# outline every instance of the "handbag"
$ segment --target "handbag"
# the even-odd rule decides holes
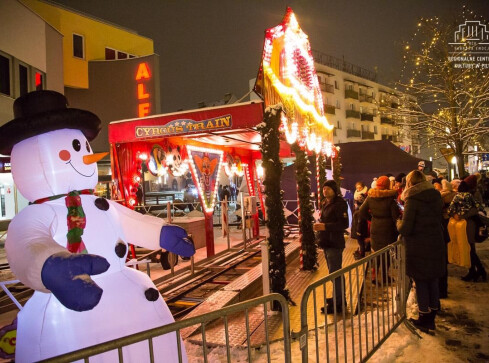
[[[475,232],[475,236],[474,240],[476,243],[480,243],[485,241],[489,236],[489,218],[486,217],[479,214],[478,215],[474,217],[475,227],[476,225]]]

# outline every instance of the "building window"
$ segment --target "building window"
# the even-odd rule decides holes
[[[0,54],[0,93],[9,96],[11,96],[11,80],[10,75],[11,63],[10,58],[4,56],[4,55]]]
[[[355,124],[353,121],[351,124],[351,129],[354,130],[355,130]]]
[[[341,124],[339,120],[337,122],[337,129],[341,129]]]
[[[355,110],[354,105],[353,103],[350,103],[350,110]]]
[[[118,51],[117,52],[117,59],[126,59],[128,58],[128,54],[124,52]]]
[[[363,108],[361,105],[359,108],[360,113],[363,113]]]
[[[116,51],[114,49],[108,48],[106,46],[105,51],[105,59],[108,60],[115,60],[116,58]]]
[[[335,79],[334,83],[335,89],[339,89],[339,86],[337,81]]]
[[[374,133],[377,134],[378,133],[377,126],[378,125],[374,125]]]
[[[338,100],[336,100],[336,108],[338,109],[342,108],[340,106],[340,101]]]
[[[353,85],[352,84],[348,84],[347,86],[347,90],[353,91]]]
[[[26,95],[29,91],[29,83],[28,68],[22,64],[18,64],[19,80],[19,96]]]
[[[73,34],[73,56],[77,58],[84,59],[84,39],[83,35]]]

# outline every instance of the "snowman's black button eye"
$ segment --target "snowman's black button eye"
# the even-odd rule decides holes
[[[90,146],[87,140],[86,143],[86,148],[87,152],[90,152]]]
[[[81,144],[79,140],[78,139],[74,139],[72,142],[73,149],[78,152],[79,151],[81,150]]]

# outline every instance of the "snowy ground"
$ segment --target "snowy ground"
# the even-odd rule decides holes
[[[449,297],[442,300],[442,310],[436,320],[437,328],[434,335],[427,334],[420,332],[420,337],[412,333],[405,325],[401,324],[372,357],[369,361],[374,362],[423,362],[427,361],[436,362],[489,362],[489,310],[486,305],[489,298],[489,282],[468,283],[459,280],[468,270],[454,266],[449,266]],[[220,347],[208,350],[207,360],[214,363],[227,362],[227,353],[225,348]],[[283,341],[272,343],[270,349],[270,362],[284,362],[284,356]],[[204,362],[202,347],[186,342],[186,347],[190,362]],[[248,362],[248,349],[231,348],[230,352],[231,362]],[[478,253],[485,266],[489,268],[489,240],[477,246]],[[263,347],[259,350],[251,350],[251,362],[268,362],[267,347]],[[298,341],[293,341],[292,346],[292,362],[301,362],[301,354]],[[315,343],[314,334],[310,334],[309,341],[309,362],[315,362]],[[319,347],[320,362],[326,361],[325,343],[321,343]],[[344,361],[344,353],[340,347],[338,357],[330,354],[330,361]],[[417,311],[417,306],[411,302],[408,308],[408,317],[415,316]],[[319,335],[319,342],[325,342],[324,330],[320,330]],[[357,354],[354,361],[360,361]],[[346,358],[351,361],[351,354]]]

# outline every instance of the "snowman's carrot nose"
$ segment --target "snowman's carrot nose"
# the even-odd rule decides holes
[[[103,152],[105,153],[99,153],[87,155],[83,156],[83,162],[88,165],[96,162],[100,160],[106,156],[107,154],[108,156],[108,152]]]

